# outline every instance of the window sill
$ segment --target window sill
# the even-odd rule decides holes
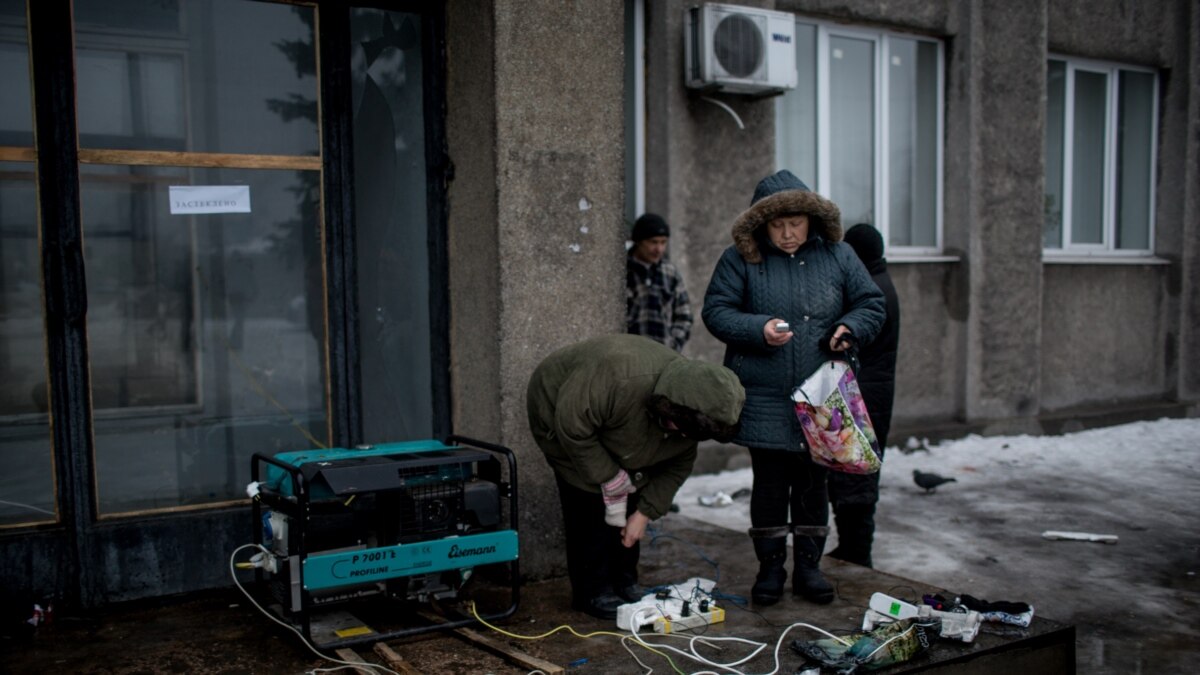
[[[1172,261],[1153,255],[1093,255],[1043,254],[1043,264],[1052,265],[1170,265]]]
[[[961,261],[961,256],[938,254],[914,254],[910,255],[886,256],[887,264],[937,263],[956,263]]]
[[[1042,264],[1055,265],[1169,265],[1173,262],[1160,256],[1149,255],[1047,255],[1043,254]],[[903,264],[954,263],[961,262],[963,257],[955,255],[933,254],[886,256],[887,264]]]

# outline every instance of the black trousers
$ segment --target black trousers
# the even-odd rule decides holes
[[[878,502],[881,471],[872,474],[862,475],[830,471],[828,481],[828,496],[836,511],[839,507],[852,505],[861,506],[873,506]]]
[[[881,470],[873,474],[859,475],[830,471],[828,488],[830,501],[833,505],[835,514],[844,511],[842,507],[851,506],[851,511],[874,513],[874,506],[878,501]],[[879,390],[878,386],[874,385],[863,390],[863,397],[878,441],[880,461],[884,459],[883,453],[887,446],[890,428],[892,399]]]
[[[789,508],[791,517],[790,524],[804,526],[827,526],[829,512],[827,486],[827,469],[812,462],[810,454],[806,451],[792,451],[756,448],[750,448],[753,477],[750,509],[751,523],[754,528],[784,526],[789,524]]]
[[[637,566],[640,555],[640,543],[636,543],[628,549],[621,542],[620,528],[609,525],[604,521],[604,507],[601,495],[576,488],[565,481],[555,473],[563,513],[568,573],[575,602],[582,602],[637,582]],[[629,495],[627,514],[636,511],[637,493]]]

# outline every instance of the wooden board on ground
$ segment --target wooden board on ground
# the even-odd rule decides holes
[[[374,644],[374,649],[375,653],[385,660],[388,667],[403,675],[421,675],[421,671],[417,670],[387,644],[382,642]]]
[[[563,667],[540,658],[531,655],[516,649],[506,644],[483,635],[476,631],[469,628],[459,627],[452,629],[456,635],[505,659],[512,663],[531,670],[539,670],[548,675],[561,675],[566,672]],[[418,614],[424,618],[435,623],[447,623],[446,619],[431,612],[419,610]]]
[[[366,664],[366,661],[353,650],[349,648],[340,648],[335,650],[336,655],[343,661],[354,663],[361,663]],[[376,675],[378,670],[374,668],[364,667],[362,668],[356,668],[353,670],[361,675]]]

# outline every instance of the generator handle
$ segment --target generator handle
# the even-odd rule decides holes
[[[259,461],[264,462],[275,466],[285,471],[292,480],[293,492],[293,497],[300,498],[305,495],[306,487],[303,474],[298,467],[288,464],[269,456],[258,453],[254,453],[252,457],[252,463],[251,480],[255,482],[259,482]]]
[[[507,447],[459,435],[449,435],[445,441],[446,446],[457,443],[472,446],[498,454],[504,455],[508,463],[509,473],[510,526],[512,530],[518,531],[519,514],[518,503],[518,483],[515,456],[514,452]]]

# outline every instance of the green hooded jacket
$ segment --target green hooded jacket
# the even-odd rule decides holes
[[[527,408],[531,432],[553,470],[570,485],[599,494],[601,484],[613,478],[619,469],[626,469],[639,494],[638,511],[654,520],[668,512],[675,493],[690,474],[696,457],[697,441],[661,427],[645,406],[648,395],[662,394],[675,404],[697,410],[720,423],[736,424],[746,395],[734,372],[718,365],[688,359],[673,350],[643,336],[623,334],[598,337],[559,349],[546,358],[534,371],[527,390]]]

